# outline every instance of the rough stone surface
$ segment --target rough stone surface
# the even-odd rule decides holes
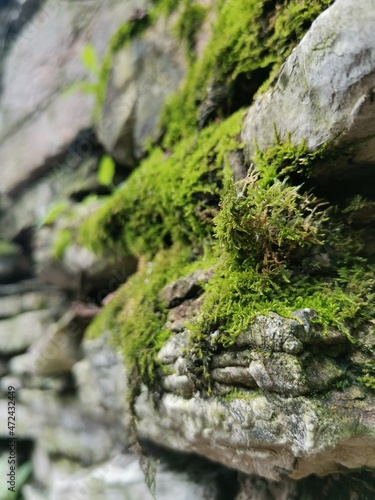
[[[101,500],[105,498],[131,500],[152,500],[152,496],[145,483],[143,473],[136,458],[131,455],[117,455],[111,460],[86,472],[79,472],[70,477],[56,483],[52,491],[51,500],[63,500],[73,497],[78,491],[82,500]],[[191,480],[187,474],[182,472],[172,472],[159,467],[156,474],[156,498],[164,500],[173,500],[177,498],[184,500],[196,499],[203,500],[216,497],[218,493],[217,487],[209,477],[206,484],[199,484]]]
[[[217,368],[212,371],[211,374],[212,379],[218,382],[225,383],[223,384],[237,385],[237,384],[246,386],[254,388],[256,385],[255,381],[249,370],[249,368],[233,366],[228,366],[224,368]]]
[[[212,274],[212,270],[207,271],[197,271],[185,277],[179,279],[172,283],[165,286],[160,293],[160,298],[166,303],[166,307],[169,308],[176,306],[185,300],[196,296],[203,290],[203,286],[209,279]]]
[[[82,357],[81,347],[80,346],[85,326],[79,322],[74,313],[69,311],[57,322],[50,325],[43,336],[31,345],[31,349],[26,353],[20,357],[13,358],[10,363],[10,368],[13,373],[33,373],[40,375],[47,376],[69,372],[74,364]]]
[[[375,83],[375,13],[372,0],[365,0],[359,4],[349,0],[338,0],[319,16],[298,46],[287,59],[271,88],[257,99],[248,112],[245,120],[242,137],[246,145],[248,159],[253,158],[256,146],[263,150],[274,144],[276,140],[275,130],[279,140],[285,142],[289,136],[293,144],[298,145],[305,139],[309,149],[313,150],[327,142],[340,148],[354,142],[356,146],[351,153],[345,153],[332,164],[322,166],[316,174],[343,179],[363,179],[371,174],[369,167],[375,163],[375,137],[373,131],[375,127],[375,102],[373,98],[373,91]]]
[[[303,326],[294,320],[286,320],[274,313],[269,317],[261,316],[257,317],[249,331],[241,333],[236,340],[236,344],[241,347],[251,345],[261,347],[265,347],[272,350],[281,351],[294,354],[301,352],[303,349],[303,344],[299,339]]]
[[[76,92],[66,96],[64,92],[71,84],[89,77],[81,59],[81,54],[85,44],[90,43],[94,46],[99,58],[103,56],[109,38],[119,25],[130,17],[134,9],[141,6],[139,2],[131,1],[107,0],[94,5],[90,2],[59,2],[49,0],[38,13],[25,27],[21,35],[12,45],[4,62],[3,75],[3,89],[0,101],[0,135],[1,141],[0,152],[2,159],[2,181],[1,192],[13,192],[29,180],[35,178],[47,170],[53,168],[52,164],[80,132],[92,125],[93,96]],[[50,58],[51,52],[56,57]]]
[[[47,309],[27,312],[24,313],[9,319],[0,320],[0,353],[3,355],[14,355],[23,352],[44,335],[48,324],[51,320],[51,312]]]
[[[193,451],[231,467],[274,480],[279,480],[286,475],[293,478],[300,478],[313,473],[334,473],[343,468],[375,467],[375,461],[373,453],[375,420],[374,412],[368,409],[369,400],[365,403],[357,399],[352,399],[350,393],[334,393],[325,402],[312,398],[287,398],[278,396],[254,394],[250,399],[237,399],[222,404],[216,399],[191,398],[187,400],[172,394],[165,394],[156,409],[145,391],[138,399],[136,409],[139,420],[138,431],[140,436],[178,450]],[[356,429],[359,424],[364,430],[359,437]],[[367,409],[366,414],[361,411],[364,404]]]
[[[127,165],[133,165],[134,157],[139,155],[144,147],[146,139],[151,137],[155,130],[164,101],[167,96],[176,90],[186,71],[181,45],[171,32],[171,27],[161,20],[144,35],[134,39],[115,55],[112,71],[98,129],[98,134],[103,144],[120,163]]]

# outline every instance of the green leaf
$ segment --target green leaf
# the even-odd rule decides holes
[[[111,186],[115,172],[115,164],[112,158],[108,155],[104,155],[101,160],[99,166],[97,177],[100,184],[104,186]]]
[[[22,486],[26,483],[30,476],[32,472],[32,466],[31,462],[28,462],[23,464],[18,468],[17,473],[16,496],[20,493]]]
[[[45,216],[41,219],[39,223],[39,227],[43,226],[44,225],[48,225],[53,224],[58,217],[69,209],[69,204],[65,201],[60,201],[55,203],[49,208],[49,209]]]
[[[89,44],[84,47],[82,54],[82,61],[85,67],[92,73],[96,75],[98,75],[99,71],[99,66],[97,60],[96,53],[94,47]]]

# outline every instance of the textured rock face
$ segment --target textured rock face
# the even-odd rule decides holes
[[[110,36],[120,24],[128,19],[135,8],[140,7],[139,2],[110,0],[93,5],[87,2],[71,3],[50,0],[30,21],[10,49],[3,66],[3,87],[0,104],[0,129],[2,165],[2,192],[10,192],[49,169],[53,168],[52,164],[81,131],[91,126],[94,99],[92,95],[82,95],[79,91],[67,96],[64,92],[72,83],[87,78],[87,71],[81,62],[81,54],[85,44],[92,43],[101,59]],[[51,52],[55,57],[51,59]]]
[[[321,474],[337,472],[342,468],[375,467],[374,454],[369,451],[375,444],[370,437],[375,430],[375,415],[372,410],[373,402],[361,389],[349,389],[343,392],[331,392],[329,396],[317,397],[318,393],[328,390],[344,376],[344,366],[340,357],[349,347],[346,337],[334,331],[325,335],[310,322],[315,312],[311,310],[296,311],[295,315],[300,321],[283,318],[274,313],[256,318],[250,329],[239,336],[234,347],[214,356],[211,363],[213,369],[210,373],[213,395],[204,398],[195,385],[196,379],[188,348],[189,331],[185,327],[192,319],[183,309],[192,311],[192,301],[199,310],[199,299],[190,300],[170,310],[167,325],[175,332],[160,351],[158,357],[168,367],[162,382],[165,393],[156,405],[145,387],[137,402],[138,430],[140,436],[181,451],[193,451],[249,474],[254,474],[278,481],[285,475],[297,479],[312,473]],[[174,289],[178,298],[182,280],[170,285],[169,291]],[[360,424],[363,431],[358,434],[356,430]],[[173,296],[169,295],[169,303],[173,304]],[[347,446],[352,452],[348,457]],[[366,407],[366,418],[363,412]]]
[[[131,500],[153,498],[142,477],[155,489],[157,499],[262,500],[312,500],[316,498],[373,499],[375,490],[374,333],[375,206],[373,190],[374,140],[374,7],[370,1],[339,0],[320,16],[285,63],[271,87],[244,113],[235,109],[251,104],[255,90],[281,65],[281,54],[288,52],[330,0],[214,2],[210,0],[183,2],[116,0],[74,2],[62,0],[8,0],[0,4],[0,34],[9,31],[0,60],[0,155],[2,162],[0,196],[0,419],[7,414],[8,386],[16,387],[19,478],[31,463],[33,473],[21,490],[24,499]],[[286,143],[289,136],[296,146],[305,138],[311,155],[325,141],[338,158],[319,162]],[[94,95],[66,92],[74,82],[93,82],[101,109],[94,108]],[[82,49],[92,43],[99,63],[103,61],[100,78],[95,62],[83,64]],[[266,147],[275,144],[275,127],[281,144],[275,159]],[[0,451],[0,477],[7,473],[7,454]],[[364,194],[350,209],[344,200],[350,194]],[[0,426],[0,444],[8,438],[6,422]],[[255,156],[255,141],[269,164],[261,167],[262,155]],[[9,27],[1,24],[10,11],[15,14]],[[279,174],[277,161],[287,164],[287,175]],[[101,161],[106,151],[118,162]],[[249,161],[260,161],[248,173]],[[141,454],[139,466],[134,451]]]
[[[320,169],[321,174],[327,176],[368,176],[370,171],[365,167],[375,162],[375,142],[373,133],[375,122],[373,91],[375,80],[375,16],[372,0],[367,0],[358,4],[350,0],[338,0],[317,19],[302,41],[285,62],[271,88],[258,98],[247,113],[242,136],[245,143],[248,157],[253,158],[256,146],[263,150],[274,144],[279,139],[282,143],[290,137],[293,144],[298,145],[305,140],[310,151],[312,151],[327,142],[340,148],[353,144],[355,148],[344,154],[334,163]]]
[[[108,84],[108,88],[98,128],[98,134],[105,147],[121,164],[132,165],[141,152],[147,138],[151,138],[158,121],[161,110],[166,97],[176,90],[185,73],[183,53],[181,49],[181,45],[171,33],[171,26],[165,25],[165,21],[160,21],[143,36],[133,40],[117,53],[114,58],[114,66]]]

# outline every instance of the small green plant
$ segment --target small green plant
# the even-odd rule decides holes
[[[39,227],[51,225],[62,215],[67,213],[70,208],[69,202],[63,200],[52,204],[43,218],[39,221],[38,226]]]
[[[89,71],[90,79],[75,83],[70,86],[67,91],[68,94],[78,91],[82,92],[85,94],[91,94],[98,98],[101,89],[100,78],[100,68],[94,46],[87,44],[83,49],[81,56],[81,60],[84,67]]]
[[[52,252],[55,259],[60,260],[63,258],[65,251],[73,242],[73,237],[72,232],[69,228],[64,228],[59,231],[53,243]]]
[[[101,159],[99,164],[97,176],[99,183],[104,186],[114,189],[113,180],[115,173],[115,163],[111,156],[105,154]]]
[[[295,257],[301,258],[306,251],[324,243],[324,232],[323,228],[327,218],[322,208],[326,204],[313,196],[305,194],[301,195],[298,187],[292,187],[283,182],[277,180],[267,189],[261,187],[257,175],[251,174],[243,181],[231,189],[222,204],[222,209],[216,219],[216,235],[225,246],[229,254],[244,263],[251,263],[264,269],[269,269],[291,260]]]

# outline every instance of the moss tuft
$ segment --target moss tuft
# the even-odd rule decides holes
[[[190,0],[185,0],[183,9],[178,18],[174,26],[174,33],[180,41],[184,42],[188,59],[193,59],[196,42],[197,34],[206,17],[207,9],[203,6],[199,4],[190,2]]]
[[[156,148],[131,175],[123,188],[114,194],[106,204],[94,214],[86,219],[81,228],[79,240],[81,244],[100,254],[114,252],[119,250],[125,254],[144,254],[152,257],[159,250],[177,242],[203,246],[211,241],[213,228],[212,219],[217,214],[220,197],[223,191],[225,172],[228,167],[226,153],[239,147],[237,136],[239,134],[242,120],[242,111],[222,123],[212,125],[200,134],[182,142],[169,153]]]

